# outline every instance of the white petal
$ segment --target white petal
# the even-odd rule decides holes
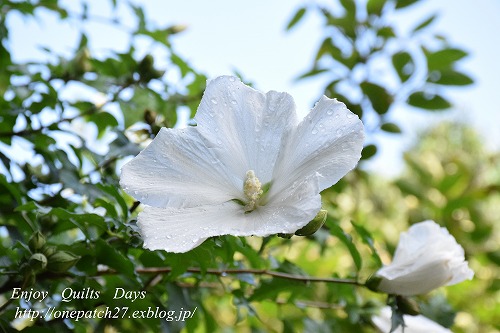
[[[209,82],[195,117],[199,131],[215,148],[218,158],[235,174],[240,176],[243,181],[247,170],[253,170],[263,185],[271,180],[273,167],[277,158],[283,134],[288,128],[298,125],[293,98],[288,94],[271,91],[265,94],[250,88],[234,77],[222,76]]]
[[[400,270],[401,267],[391,265],[384,267],[377,272],[377,275],[383,278],[378,287],[379,290],[390,294],[395,294],[404,296],[421,295],[426,294],[431,291],[444,285],[452,278],[451,273],[445,261],[439,259],[423,266],[415,268],[416,267],[409,267],[405,270]]]
[[[403,333],[451,333],[450,329],[447,329],[433,321],[421,315],[413,316],[407,315],[403,315],[404,321],[406,326]],[[389,332],[391,328],[391,319],[392,313],[390,307],[385,307],[381,309],[381,310],[379,315],[371,318],[376,327],[382,332]],[[403,329],[400,327],[393,333],[402,333]]]
[[[281,191],[283,187],[289,186],[296,181],[317,177],[320,191],[333,185],[349,171],[354,168],[360,158],[364,139],[363,126],[359,118],[347,109],[344,104],[324,96],[296,128],[286,133],[284,140],[284,146],[279,155],[273,179],[280,184],[273,190]]]
[[[162,129],[154,140],[135,158],[123,166],[120,183],[126,192],[145,204],[160,207],[188,207],[209,204],[219,204],[228,200],[241,196],[240,180],[234,178],[224,165],[214,154],[197,132],[196,127],[183,129]]]
[[[211,205],[181,209],[169,208],[146,207],[138,216],[138,223],[145,247],[152,250],[162,249],[171,252],[185,252],[197,246],[209,237],[228,234],[238,236],[265,236],[278,233],[292,233],[307,224],[317,213],[321,207],[321,199],[319,194],[312,194],[316,191],[313,184],[306,184],[291,191],[278,202],[270,203],[246,214],[242,206],[232,201],[217,205]]]

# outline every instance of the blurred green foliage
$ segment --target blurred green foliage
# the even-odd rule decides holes
[[[385,302],[385,297],[359,286],[384,262],[388,262],[399,235],[409,224],[430,218],[447,227],[464,248],[477,277],[473,280],[417,298],[425,315],[458,332],[488,332],[499,328],[498,255],[499,232],[495,222],[499,215],[499,155],[488,153],[470,129],[454,124],[440,127],[423,135],[420,143],[405,155],[406,172],[396,180],[388,180],[359,169],[322,194],[328,214],[324,227],[311,236],[286,239],[274,236],[263,238],[215,237],[185,255],[144,250],[134,222],[141,204],[125,194],[119,187],[119,168],[128,158],[138,153],[163,126],[172,127],[177,121],[177,111],[187,108],[194,116],[207,79],[176,53],[170,40],[183,29],[178,26],[157,27],[151,24],[140,6],[120,1],[110,1],[116,10],[128,10],[136,19],[127,52],[118,53],[110,50],[104,55],[94,52],[83,29],[70,57],[47,50],[49,58],[22,64],[11,57],[6,19],[13,13],[38,21],[40,13],[50,13],[62,21],[91,22],[87,2],[77,14],[66,9],[56,0],[18,1],[0,1],[0,327],[6,332],[25,327],[25,331],[89,332],[94,331],[186,331],[374,332],[370,319]],[[324,39],[311,70],[302,77],[328,76],[331,81],[325,89],[326,94],[346,102],[366,123],[369,112],[378,118],[370,130],[399,133],[398,125],[387,120],[401,102],[423,109],[438,110],[451,105],[441,92],[445,85],[468,85],[472,80],[456,69],[456,63],[467,54],[438,36],[429,36],[439,43],[406,50],[389,17],[398,11],[409,10],[416,1],[359,1],[339,0],[340,13],[307,5],[294,14],[287,27],[291,30],[314,9],[325,19]],[[170,310],[197,310],[192,319],[173,323],[158,319],[86,319],[14,320],[17,308],[46,310],[51,305],[59,309],[89,310],[127,306],[130,311],[157,307]],[[138,52],[137,39],[146,38],[168,55],[168,64],[160,69],[153,55]],[[9,298],[14,288],[48,291],[50,296],[42,302],[23,302]],[[369,66],[385,60],[398,84],[378,81]],[[76,291],[95,290],[101,297],[62,302],[59,296],[66,287]],[[146,292],[147,297],[133,301],[114,298],[115,288]],[[100,98],[67,98],[64,92],[77,84]],[[430,17],[414,28],[409,37],[424,34],[434,18]],[[368,158],[376,153],[376,145],[367,145],[362,156]],[[175,84],[166,79],[165,72],[177,74]],[[124,30],[120,22],[110,17],[108,23]],[[309,276],[324,278],[324,282],[311,282]],[[426,58],[425,63],[416,62],[417,53]],[[334,278],[346,279],[347,283],[332,283]]]
[[[472,84],[473,80],[457,68],[460,60],[468,55],[466,51],[450,45],[447,39],[427,28],[432,25],[437,16],[432,14],[407,31],[402,30],[397,18],[411,10],[418,1],[370,0],[364,1],[340,0],[329,3],[305,3],[305,6],[298,9],[289,22],[287,29],[291,29],[306,17],[307,12],[319,15],[323,22],[322,41],[317,50],[311,68],[301,75],[298,79],[316,79],[326,83],[323,94],[332,98],[337,98],[362,119],[368,132],[373,133],[381,131],[389,133],[401,133],[400,127],[392,121],[394,112],[406,105],[422,110],[437,111],[450,108],[453,104],[445,97],[445,89],[449,86],[464,86]],[[365,147],[362,158],[367,159],[376,154],[377,146],[371,143]]]

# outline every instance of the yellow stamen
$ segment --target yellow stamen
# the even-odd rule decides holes
[[[263,193],[262,187],[260,181],[255,175],[254,170],[249,170],[246,174],[246,178],[244,184],[244,193],[248,201],[244,208],[246,212],[253,211],[256,207],[258,201]]]

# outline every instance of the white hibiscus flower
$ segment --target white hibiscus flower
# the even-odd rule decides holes
[[[395,333],[452,333],[452,331],[444,327],[422,315],[413,316],[409,315],[403,315],[403,319],[405,324],[404,331],[401,326],[393,332]],[[372,317],[372,320],[374,324],[380,331],[385,333],[390,332],[392,323],[391,320],[392,313],[390,307],[385,307],[381,309],[381,310],[379,315]]]
[[[333,185],[357,164],[360,158],[364,136],[362,122],[340,102],[324,97],[302,121],[298,122],[293,99],[289,94],[272,91],[264,94],[245,85],[235,77],[222,76],[209,82],[195,117],[197,126],[183,129],[162,129],[148,147],[122,168],[121,184],[125,191],[146,205],[138,217],[138,223],[145,247],[152,250],[161,249],[171,252],[185,252],[199,245],[209,237],[229,234],[237,236],[265,236],[278,233],[293,233],[311,221],[321,209],[320,191]]]
[[[375,278],[381,279],[375,289],[391,294],[407,296],[425,294],[436,288],[446,285],[452,285],[472,278],[474,274],[464,257],[464,250],[449,233],[446,228],[441,227],[433,221],[429,220],[412,225],[407,232],[402,233],[391,264],[384,267],[377,271]]]

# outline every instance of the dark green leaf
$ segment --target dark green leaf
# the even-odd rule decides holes
[[[362,259],[360,254],[352,240],[351,236],[343,231],[341,227],[334,222],[331,222],[327,224],[330,229],[330,233],[338,238],[347,247],[356,266],[357,270],[360,270],[362,265]]]
[[[106,193],[110,195],[118,204],[121,207],[123,216],[125,217],[128,216],[128,207],[126,202],[122,195],[120,190],[114,186],[110,185],[100,184],[95,185],[101,190]]]
[[[391,105],[393,101],[393,97],[382,87],[373,83],[367,82],[365,81],[360,84],[364,94],[367,96],[370,101],[373,108],[377,113],[381,115],[386,113]]]
[[[417,2],[419,0],[396,0],[396,9],[403,8],[411,5]]]
[[[473,84],[471,83],[475,82],[470,77],[465,74],[451,70],[446,70],[439,72],[436,71],[429,74],[429,82],[444,85],[455,85],[460,86]],[[435,73],[436,78],[432,77]]]
[[[412,30],[412,32],[416,32],[425,28],[430,25],[430,24],[434,22],[434,21],[437,17],[437,15],[435,13],[418,25]]]
[[[303,18],[305,13],[306,13],[306,8],[303,7],[298,10],[289,22],[286,28],[286,30],[290,30],[291,29]]]
[[[397,52],[392,57],[392,62],[395,69],[398,75],[402,82],[406,82],[410,78],[413,73],[415,69],[415,65],[413,60],[410,54],[406,52]]]
[[[361,236],[362,241],[369,247],[372,252],[372,256],[376,263],[378,267],[382,266],[382,262],[375,247],[374,241],[372,236],[368,230],[367,230],[362,226],[355,223],[351,221],[351,223],[355,229],[357,233]]]
[[[88,121],[95,123],[98,129],[98,138],[100,138],[106,133],[106,129],[109,127],[113,128],[114,127],[118,126],[118,122],[114,116],[107,112],[97,112],[99,113],[95,113],[88,117]]]
[[[390,122],[382,124],[381,129],[383,131],[390,133],[401,133],[401,130],[398,125],[397,125],[393,123],[388,123]]]
[[[368,159],[375,155],[377,151],[377,147],[375,145],[371,144],[364,147],[361,154],[361,159],[364,160]]]
[[[388,26],[380,28],[377,32],[377,36],[383,37],[383,38],[387,39],[392,37],[396,37],[396,35],[393,28],[389,26]]]
[[[297,79],[302,79],[318,75],[322,73],[324,73],[328,71],[328,69],[314,68],[309,71],[299,76]]]
[[[426,93],[419,91],[421,92],[416,92],[409,96],[407,103],[413,106],[429,110],[443,110],[451,107],[451,104],[447,100],[442,97],[438,95],[427,95]]]
[[[341,5],[344,7],[347,13],[347,17],[355,17],[356,15],[356,4],[354,0],[340,0]]]
[[[427,63],[429,72],[436,70],[440,70],[450,68],[454,65],[455,62],[467,56],[469,54],[461,49],[451,48],[447,48],[434,52],[432,52],[426,49],[423,49],[427,59]]]
[[[133,277],[135,273],[134,269],[134,265],[130,259],[128,258],[116,248],[109,245],[104,239],[99,239],[95,241],[96,247],[96,257],[99,263],[106,265],[129,277]]]
[[[255,289],[254,293],[252,295],[249,299],[249,301],[260,301],[268,299],[273,300],[282,292],[288,292],[292,291],[299,292],[304,289],[304,284],[296,281],[278,278],[274,278],[269,281],[263,281],[259,287]]]
[[[367,10],[368,14],[379,15],[381,14],[385,4],[387,0],[368,0],[367,5]]]

